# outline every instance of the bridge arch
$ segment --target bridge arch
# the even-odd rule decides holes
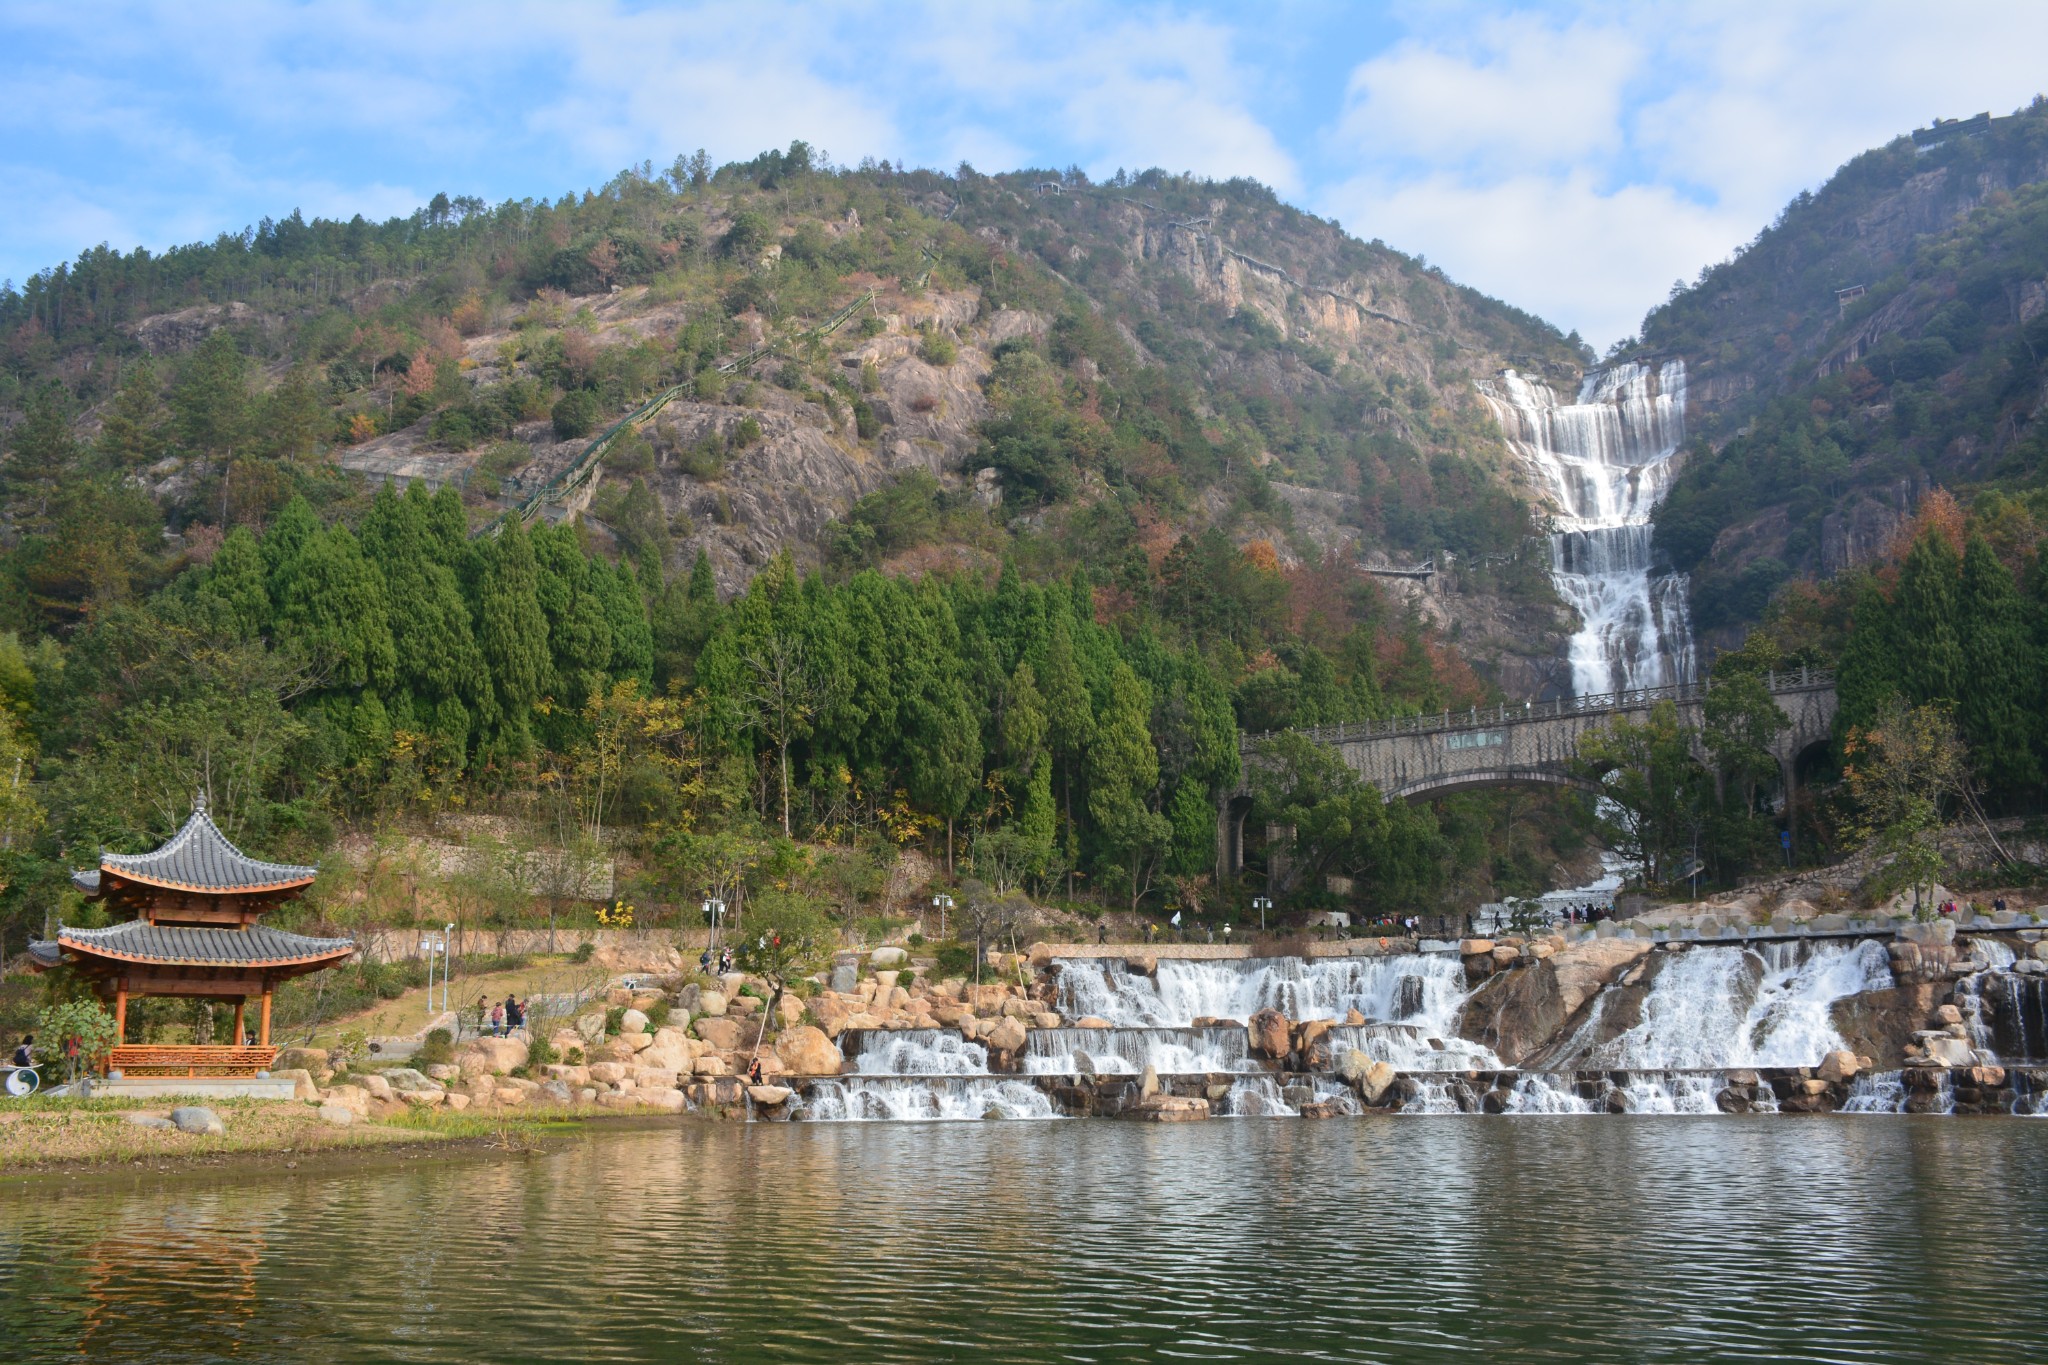
[[[1462,791],[1508,785],[1534,785],[1575,789],[1597,796],[1603,791],[1598,783],[1557,769],[1539,768],[1516,768],[1456,773],[1423,778],[1382,794],[1386,801],[1429,799]]]

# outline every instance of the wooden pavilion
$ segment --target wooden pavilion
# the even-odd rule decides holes
[[[73,881],[86,895],[133,916],[106,928],[61,928],[54,941],[31,943],[31,961],[41,971],[67,962],[84,975],[115,1015],[117,1037],[108,1066],[126,1075],[247,1076],[268,1068],[278,1052],[271,1044],[272,996],[280,981],[339,965],[356,950],[347,938],[312,938],[265,926],[258,921],[266,912],[300,894],[313,882],[318,869],[253,860],[236,848],[212,822],[202,794],[184,826],[156,851],[136,855],[102,854],[98,867],[73,873]],[[125,1044],[126,1014],[130,997],[233,998],[234,1042],[228,1045],[161,1046]],[[245,1008],[250,995],[261,998],[256,1045],[247,1047]]]

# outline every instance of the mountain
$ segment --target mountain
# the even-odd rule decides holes
[[[2048,460],[2048,368],[2048,107],[2040,100],[2016,114],[1939,122],[1850,160],[1817,192],[1800,195],[1751,245],[1648,313],[1631,355],[1683,357],[1690,377],[1691,433],[1684,470],[1656,517],[1657,547],[1676,568],[1691,574],[1694,617],[1704,642],[1732,647],[1784,581],[1832,575],[1880,559],[1927,490],[1942,485],[1969,503],[2007,494],[2037,499]]]

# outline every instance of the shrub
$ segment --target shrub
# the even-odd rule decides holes
[[[920,348],[920,356],[928,364],[941,368],[952,365],[957,358],[957,347],[953,340],[942,332],[931,330],[926,333]]]
[[[881,423],[873,408],[864,400],[854,399],[851,406],[857,433],[861,440],[873,439],[880,433]]]
[[[530,1042],[527,1068],[537,1069],[558,1061],[556,1052],[550,1043],[542,1038],[536,1037]]]
[[[643,1012],[647,1015],[649,1032],[654,1031],[665,1025],[671,1016],[672,1007],[668,1001],[658,1001],[648,1007]]]
[[[564,394],[554,405],[551,413],[554,430],[559,440],[571,440],[587,435],[595,428],[600,413],[597,395],[588,390],[577,389]]]
[[[429,1031],[422,1045],[414,1057],[414,1061],[422,1065],[444,1064],[451,1060],[453,1053],[453,1040],[450,1031],[444,1028],[437,1028]]]
[[[578,964],[589,963],[594,953],[596,945],[591,941],[586,941],[579,944],[570,957],[571,962]]]
[[[880,335],[887,331],[887,324],[883,317],[870,313],[862,318],[858,328],[858,335],[863,338],[869,338]]]
[[[578,1046],[572,1046],[567,1051],[563,1059],[567,1065],[582,1065],[586,1059],[583,1049]]]
[[[970,976],[974,969],[974,950],[972,945],[958,942],[939,945],[935,951],[935,973],[941,977]]]
[[[605,1018],[605,1032],[608,1037],[616,1036],[622,1031],[623,1017],[626,1007],[621,1006],[608,1009]]]
[[[750,416],[741,420],[733,429],[729,438],[731,448],[737,450],[744,449],[760,441],[763,435],[762,428],[754,417]]]
[[[924,946],[927,940],[921,932],[913,932],[908,937],[906,941],[909,947],[916,948]]]

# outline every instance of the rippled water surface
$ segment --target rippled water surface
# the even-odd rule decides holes
[[[1112,1123],[708,1126],[598,1135],[545,1154],[421,1160],[398,1166],[108,1181],[13,1181],[0,1188],[0,1357],[10,1361],[553,1361],[1323,1359],[2038,1361],[2048,1357],[2039,1306],[2048,1292],[2048,1125],[2018,1120],[1527,1118],[1243,1120],[1160,1127]]]

